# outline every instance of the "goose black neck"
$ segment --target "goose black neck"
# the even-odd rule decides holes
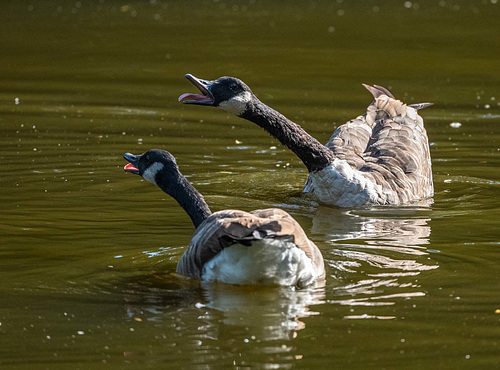
[[[209,217],[212,213],[210,209],[203,197],[191,184],[186,178],[179,173],[175,178],[169,177],[167,178],[161,174],[158,174],[157,183],[159,187],[173,198],[174,198],[190,217],[196,229],[207,217]]]
[[[248,120],[263,128],[274,137],[294,152],[302,161],[310,172],[321,170],[330,164],[334,159],[333,152],[327,148],[317,140],[310,135],[299,125],[293,122],[280,113],[264,104],[257,99],[250,104],[247,109],[240,117]]]

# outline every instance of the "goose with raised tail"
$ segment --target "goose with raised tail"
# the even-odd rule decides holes
[[[217,281],[233,284],[266,284],[304,287],[325,276],[323,256],[315,244],[309,240],[300,225],[286,212],[276,208],[250,211],[226,210],[212,213],[203,197],[180,172],[174,156],[163,150],[153,149],[141,155],[125,154],[124,158],[130,162],[123,168],[127,172],[142,176],[146,180],[156,185],[176,200],[190,217],[196,229],[187,249],[178,262],[177,273],[190,277],[210,281]]]
[[[426,103],[407,105],[396,99],[387,89],[376,85],[372,86],[364,85],[375,98],[365,113],[341,126],[335,131],[326,145],[322,144],[303,129],[280,113],[261,102],[244,82],[234,77],[222,77],[212,81],[202,80],[189,74],[185,76],[200,90],[201,94],[183,93],[179,98],[183,103],[218,107],[228,112],[257,124],[290,149],[301,159],[310,173],[303,190],[314,193],[322,203],[343,207],[354,207],[366,204],[387,205],[399,205],[425,199],[433,196],[432,168],[428,140],[422,118],[417,111],[432,104]]]

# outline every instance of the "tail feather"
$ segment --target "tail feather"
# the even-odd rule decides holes
[[[375,85],[371,86],[366,84],[362,84],[373,96],[375,100],[376,99],[381,96],[385,95],[391,98],[395,99],[395,98],[389,90],[381,86],[377,85]],[[408,106],[413,108],[417,110],[424,109],[434,104],[430,103],[426,102],[427,103],[423,103],[409,104]]]
[[[377,85],[372,85],[376,88],[384,93],[391,98],[395,98],[389,90],[381,86]]]
[[[386,95],[391,98],[395,98],[394,97],[390,91],[382,86],[376,85],[371,86],[366,84],[362,84],[372,95],[374,98],[375,99],[383,95]]]
[[[413,108],[417,110],[423,109],[432,105],[434,104],[432,103],[418,103],[416,104],[412,104],[408,105],[408,106]]]

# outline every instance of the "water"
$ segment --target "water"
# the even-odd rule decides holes
[[[436,1],[428,2],[372,1],[360,3],[319,1],[270,4],[256,1],[133,2],[99,1],[74,3],[18,1],[0,5],[0,125],[1,129],[0,288],[0,366],[15,369],[120,368],[303,368],[402,368],[493,368],[499,362],[499,199],[499,132],[498,5],[496,1]],[[186,72],[208,79],[230,74],[245,80],[263,101],[287,115],[324,143],[337,126],[363,112],[371,98],[360,83],[380,83],[408,103],[431,101],[436,105],[422,111],[431,143],[436,193],[433,202],[398,208],[338,209],[320,206],[300,191],[307,174],[299,159],[256,126],[214,109],[181,105],[175,98],[194,88],[182,77]],[[152,185],[123,172],[123,152],[140,153],[154,147],[170,150],[177,158],[181,169],[204,195],[212,209],[280,207],[292,214],[322,251],[327,267],[326,285],[307,289],[206,285],[174,275],[175,265],[194,232],[188,218],[173,200]]]

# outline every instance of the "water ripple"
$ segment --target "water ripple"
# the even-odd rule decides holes
[[[423,205],[399,208],[383,207],[347,211],[320,207],[314,216],[312,231],[316,234],[323,234],[331,248],[323,251],[331,276],[337,280],[337,285],[331,289],[331,294],[337,299],[329,299],[326,303],[353,306],[387,306],[394,305],[398,299],[412,299],[424,296],[416,279],[422,273],[440,268],[437,261],[433,260],[427,247],[430,243],[431,228],[429,214],[431,210],[428,206],[432,201]],[[376,318],[368,314],[350,316],[349,319]]]

